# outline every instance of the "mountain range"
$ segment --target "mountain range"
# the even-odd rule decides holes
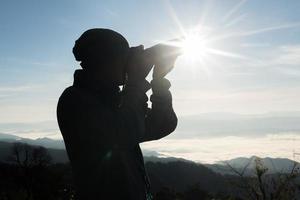
[[[267,173],[269,174],[282,173],[289,173],[295,165],[299,166],[299,163],[296,162],[292,160],[285,158],[272,158],[268,157],[262,158],[256,156],[252,156],[248,158],[244,157],[240,157],[236,158],[230,160],[220,161],[214,164],[205,165],[214,171],[221,174],[234,175],[236,175],[236,173],[232,171],[232,167],[233,168],[239,171],[237,172],[242,172],[244,169],[244,175],[253,175],[256,165],[256,160],[259,160],[263,165],[263,167],[267,169]]]
[[[45,137],[41,138],[33,139],[25,138],[9,134],[0,133],[0,141],[6,142],[10,142],[10,143],[14,142],[18,142],[25,143],[31,145],[42,146],[46,148],[61,149],[65,149],[65,146],[63,141],[61,140],[56,140]]]
[[[9,134],[0,133],[0,160],[4,160],[10,154],[13,142],[17,142],[24,143],[35,146],[42,146],[48,149],[48,151],[52,158],[53,162],[60,163],[64,163],[68,162],[68,158],[67,154],[65,150],[64,142],[61,140],[55,140],[48,138],[44,138],[32,139],[24,138]],[[216,173],[224,175],[237,175],[232,171],[231,167],[240,171],[245,168],[245,175],[252,175],[255,168],[255,160],[259,157],[253,156],[249,158],[243,157],[235,158],[230,160],[220,161],[214,164],[206,164],[196,163],[206,167],[210,169]],[[286,173],[290,172],[295,163],[296,162],[286,158],[273,158],[267,157],[265,158],[259,158],[265,167],[268,168],[268,173],[275,173],[279,172]],[[181,158],[170,157],[166,157],[155,151],[143,150],[144,158],[145,162],[163,163],[167,163],[179,161],[186,163],[195,163],[192,161]]]

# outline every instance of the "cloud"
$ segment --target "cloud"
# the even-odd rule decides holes
[[[0,92],[2,93],[4,92],[9,93],[22,92],[31,91],[36,89],[40,89],[42,87],[39,85],[20,85],[16,86],[0,86]]]
[[[105,10],[104,11],[109,15],[113,17],[118,17],[119,15],[117,12],[107,7],[103,9]]]
[[[241,14],[241,15],[230,21],[224,25],[226,28],[227,26],[227,28],[237,24],[244,20],[248,15],[246,14]]]
[[[248,0],[242,0],[238,3],[230,10],[226,14],[222,19],[222,21],[223,23],[229,20],[233,15],[234,14],[239,10],[241,6],[243,6],[246,2]],[[228,23],[233,24],[233,22],[232,21],[237,21],[235,20],[240,18],[241,17],[236,17],[238,18],[233,19],[231,22]],[[227,25],[228,27],[228,24]]]
[[[232,38],[243,37],[251,36],[259,34],[261,34],[274,31],[278,31],[284,29],[299,28],[300,26],[300,22],[297,22],[293,23],[288,23],[280,25],[270,26],[256,29],[243,31],[234,32],[226,33],[222,35],[216,37],[209,41],[214,41],[227,40]]]
[[[218,113],[199,113],[194,115],[186,116],[178,116],[178,124],[177,128],[174,133],[169,136],[170,138],[177,139],[205,138],[212,138],[229,136],[250,137],[263,137],[270,134],[291,133],[300,132],[300,126],[298,122],[300,121],[300,112],[296,112],[296,114],[290,113],[274,113],[266,114],[246,115],[227,113],[216,112]]]
[[[300,51],[300,44],[293,44],[295,45],[274,46],[270,46],[266,49],[265,47],[262,52],[258,50],[259,57],[253,57],[251,62],[249,64],[250,67],[265,67],[272,68],[280,66],[283,67],[290,67],[299,66],[300,64],[300,59],[299,55]],[[244,46],[244,47],[248,47],[250,46],[245,45]],[[300,70],[299,68],[296,69]]]
[[[31,122],[25,122],[5,123],[0,123],[0,132],[4,133],[11,134],[21,137],[33,139],[46,137],[54,139],[62,139],[62,137],[59,130],[57,122],[53,120],[47,120],[49,121]]]
[[[0,107],[1,112],[0,113],[0,122],[3,123],[7,123],[16,122],[25,123],[38,122],[46,120],[52,120],[56,119],[56,103],[52,102],[39,101],[39,99],[29,99],[25,101],[27,102],[19,103],[14,103],[6,102],[1,104]]]
[[[234,34],[231,35],[234,36],[250,36],[252,35],[259,34],[267,32],[279,30],[284,29],[294,28],[298,28],[300,27],[300,23],[298,22],[294,23],[290,23],[274,26],[266,27],[258,29],[246,31]]]
[[[300,72],[299,64],[300,66],[300,45],[292,45],[288,46],[283,46],[278,49],[278,56],[273,60],[273,65],[285,65],[298,66],[297,70],[298,69]],[[270,63],[271,65],[272,63],[272,62]]]
[[[300,111],[300,101],[299,103],[300,95],[300,87],[287,87],[287,86],[259,88],[259,85],[252,88],[235,88],[229,89],[230,85],[228,88],[217,87],[210,87],[207,83],[207,88],[192,89],[182,89],[174,90],[173,95],[173,102],[175,110],[178,114],[183,116],[188,115],[196,115],[201,113],[218,112],[240,113],[245,114],[258,114],[275,111]]]
[[[272,46],[268,43],[242,43],[241,46],[244,47],[250,47],[254,48],[261,47],[267,47]]]
[[[5,65],[8,66],[14,65],[17,66],[26,66],[35,67],[33,66],[40,67],[49,67],[58,66],[58,63],[56,63],[52,61],[45,61],[30,59],[24,59],[20,57],[0,57],[0,61],[5,67]]]
[[[227,160],[238,157],[249,157],[253,155],[264,157],[280,157],[293,159],[293,152],[300,152],[300,132],[296,134],[279,134],[281,135],[274,134],[263,137],[256,138],[240,137],[224,137],[200,139],[168,139],[168,138],[157,141],[148,142],[141,144],[142,148],[149,151],[154,150],[161,154],[168,156],[184,158],[198,162],[207,163],[213,163],[222,160]],[[300,158],[296,157],[297,158],[299,162]]]
[[[208,63],[204,66],[199,63],[188,64],[181,59],[177,62],[174,70],[169,77],[172,83],[172,88],[175,110],[183,115],[187,115],[208,112],[223,112],[246,113],[250,114],[284,110],[300,110],[300,93],[299,80],[300,72],[300,43],[295,45],[275,46],[267,46],[259,49],[251,47],[248,59],[229,59],[216,58],[214,63]],[[247,49],[249,47],[242,47]]]

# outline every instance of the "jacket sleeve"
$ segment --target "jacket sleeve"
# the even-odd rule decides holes
[[[177,117],[173,109],[172,104],[172,97],[171,93],[169,89],[171,85],[167,79],[163,78],[164,79],[156,79],[152,80],[151,85],[153,94],[152,94],[150,99],[152,103],[152,108],[148,110],[145,120],[145,136],[142,141],[147,141],[156,140],[164,137],[168,135],[174,131],[177,125]]]
[[[150,88],[150,84],[145,80],[134,84],[128,84],[122,92],[122,100],[121,104],[119,108],[113,115],[113,121],[115,122],[115,126],[112,127],[114,135],[119,144],[127,146],[133,146],[143,141],[145,137],[146,133],[146,123],[145,119],[146,115],[148,98],[146,93]]]

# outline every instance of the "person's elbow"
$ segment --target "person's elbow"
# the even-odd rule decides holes
[[[173,111],[170,116],[169,114],[169,117],[165,118],[165,121],[164,119],[160,132],[161,132],[161,136],[160,138],[168,136],[170,134],[175,131],[176,127],[177,127],[178,119],[175,113]]]
[[[174,111],[171,116],[167,121],[165,124],[166,124],[166,129],[165,131],[169,134],[170,134],[175,131],[176,128],[178,123],[178,119]]]
[[[173,110],[172,112],[171,112],[167,114],[161,115],[157,118],[155,119],[156,123],[152,123],[154,122],[152,120],[154,119],[152,117],[150,121],[151,123],[147,123],[146,133],[143,142],[147,141],[158,140],[163,138],[174,132],[177,126],[177,124],[178,120],[176,115]]]

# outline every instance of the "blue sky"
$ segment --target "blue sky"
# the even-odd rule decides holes
[[[200,120],[206,117],[213,120],[224,120],[228,119],[243,120],[245,115],[256,119],[263,116],[273,117],[277,116],[295,119],[299,119],[300,114],[300,1],[296,0],[281,1],[267,0],[231,0],[225,1],[201,0],[195,1],[171,0],[135,1],[85,1],[81,0],[49,1],[2,1],[0,6],[0,132],[20,134],[25,137],[58,137],[59,133],[55,121],[55,113],[57,100],[63,89],[71,84],[73,72],[78,66],[73,57],[71,50],[75,41],[83,31],[95,27],[102,27],[114,29],[124,35],[132,46],[142,44],[149,47],[158,41],[170,39],[182,35],[180,25],[186,30],[198,27],[200,23],[205,27],[212,29],[214,36],[235,35],[215,42],[220,49],[242,55],[242,59],[216,55],[208,57],[203,61],[190,62],[186,59],[179,58],[173,72],[168,76],[173,83],[172,88],[175,109],[181,121],[174,138],[185,139],[187,134],[200,137],[208,133],[219,124]],[[291,133],[297,137],[300,133],[297,126],[289,129],[293,121],[286,123],[286,128],[278,127],[272,119],[263,135],[274,134]],[[239,136],[258,135],[245,128],[237,130],[232,128],[233,133],[239,132]],[[231,130],[226,130],[222,137],[232,136]],[[205,129],[200,128],[195,124],[204,122]],[[199,121],[191,123],[191,119]]]

